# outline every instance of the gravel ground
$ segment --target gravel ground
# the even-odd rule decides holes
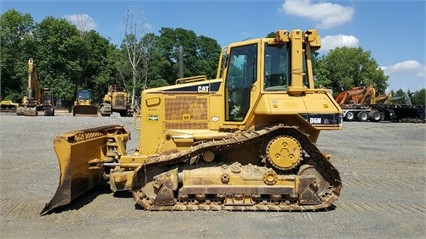
[[[39,217],[39,212],[55,193],[59,179],[59,171],[56,157],[53,147],[53,139],[64,132],[109,124],[120,124],[132,132],[132,139],[128,144],[128,149],[134,149],[138,143],[138,133],[133,127],[133,119],[114,115],[109,118],[99,117],[72,117],[66,112],[53,117],[19,117],[13,114],[1,113],[0,172],[1,188],[0,201],[0,238],[7,238],[209,238],[426,238],[426,195],[425,191],[426,125],[411,123],[367,123],[351,122],[345,123],[343,131],[322,131],[317,143],[321,150],[332,155],[332,162],[340,172],[343,183],[343,190],[334,210],[315,212],[206,212],[202,211],[190,212],[150,212],[135,209],[133,199],[127,195],[114,196],[105,188],[95,189],[84,196],[68,210]]]

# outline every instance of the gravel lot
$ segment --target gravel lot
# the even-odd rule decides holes
[[[53,146],[53,140],[56,136],[68,131],[110,124],[120,124],[132,132],[132,139],[128,144],[128,149],[134,149],[138,143],[138,132],[133,128],[133,118],[123,118],[116,114],[109,118],[99,117],[73,117],[66,113],[51,117],[19,117],[13,114],[1,113],[0,174],[1,185],[0,204],[0,238],[212,238],[426,238],[426,193],[425,189],[426,125],[411,123],[368,123],[351,122],[345,123],[343,131],[322,131],[317,145],[321,150],[332,155],[332,162],[340,172],[343,183],[341,195],[334,210],[317,212],[206,212],[202,211],[190,212],[150,212],[135,209],[133,199],[127,195],[114,196],[105,188],[92,191],[64,211],[40,217],[39,212],[55,193],[59,179],[59,168]]]

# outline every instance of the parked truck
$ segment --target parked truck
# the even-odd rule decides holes
[[[376,91],[374,87],[370,85],[371,86],[358,86],[346,91],[340,92],[335,99],[336,101],[341,107],[343,111],[343,117],[345,121],[353,121],[355,120],[363,122],[372,121],[370,122],[389,121],[395,122],[408,121],[424,122],[425,118],[425,107],[418,105],[412,105],[408,94],[404,92],[402,95],[394,96],[390,93],[381,95],[376,95]],[[402,100],[403,103],[397,102]]]

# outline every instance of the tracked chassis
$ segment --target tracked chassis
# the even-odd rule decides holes
[[[280,124],[259,130],[230,133],[227,138],[198,142],[187,150],[165,153],[154,156],[141,155],[137,153],[130,155],[126,154],[126,142],[131,136],[122,126],[113,125],[65,133],[55,139],[55,150],[57,154],[61,173],[59,186],[53,198],[39,214],[44,215],[54,209],[67,204],[95,186],[109,181],[111,191],[131,190],[137,206],[147,210],[182,210],[299,211],[327,209],[338,199],[342,185],[338,171],[333,166],[326,155],[320,152],[310,138],[295,127]],[[251,157],[241,153],[249,149]],[[81,153],[76,156],[70,156],[76,153]],[[245,157],[252,158],[247,161]]]
[[[342,186],[339,174],[326,157],[306,135],[294,127],[278,125],[260,130],[240,132],[231,137],[215,141],[202,142],[186,151],[160,155],[149,159],[142,165],[135,170],[132,192],[137,205],[147,210],[190,210],[289,211],[316,210],[328,208],[338,197]],[[238,148],[248,147],[259,147],[261,152],[258,165],[249,164],[245,165],[238,163],[238,159],[226,159],[227,151]],[[210,163],[204,162],[212,160],[210,156],[203,160],[205,154],[212,155],[220,155],[224,158],[222,162]],[[295,157],[293,164],[284,168],[280,163],[284,157]],[[283,146],[276,150],[276,144],[287,144],[287,149]],[[301,157],[297,158],[297,150],[301,150]],[[295,147],[290,146],[296,141]],[[288,149],[294,149],[289,154]]]

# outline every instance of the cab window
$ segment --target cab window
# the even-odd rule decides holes
[[[284,45],[273,45],[265,44],[265,53],[264,60],[265,58],[264,73],[264,91],[280,91],[287,90],[289,83],[289,63],[288,65],[289,59],[289,51],[287,45],[283,44]]]
[[[250,90],[252,85],[257,79],[257,44],[248,45],[232,48],[228,57],[228,69],[226,78],[225,107],[226,110],[225,117],[227,121],[243,121],[248,111],[250,104]]]

